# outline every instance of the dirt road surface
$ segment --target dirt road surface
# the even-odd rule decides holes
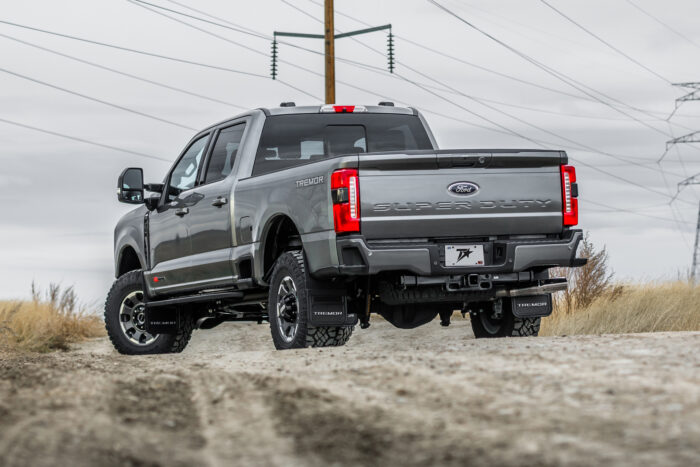
[[[35,356],[0,355],[0,466],[100,466],[271,465],[275,466],[384,465],[518,465],[700,465],[700,333],[668,333],[637,335],[474,340],[467,320],[457,320],[447,329],[435,322],[413,331],[401,331],[379,320],[368,330],[358,330],[346,347],[277,352],[272,349],[267,325],[227,323],[212,331],[197,331],[184,354],[126,358],[115,353],[106,338],[86,343],[69,352]]]

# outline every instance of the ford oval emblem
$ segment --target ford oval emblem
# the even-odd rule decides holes
[[[479,190],[479,186],[474,183],[470,182],[463,181],[461,182],[457,182],[450,184],[447,188],[449,192],[456,195],[465,196],[473,195]]]

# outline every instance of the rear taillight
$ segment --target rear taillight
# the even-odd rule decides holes
[[[331,189],[333,208],[334,226],[336,233],[360,232],[360,210],[359,187],[359,177],[357,169],[341,169],[333,172],[331,178]]]
[[[578,199],[577,201],[578,191],[576,181],[576,174],[574,166],[562,165],[561,170],[562,200],[563,226],[573,226],[578,224]]]

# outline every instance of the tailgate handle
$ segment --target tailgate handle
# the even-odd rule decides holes
[[[452,154],[438,155],[438,168],[463,167],[487,167],[491,159],[491,154],[485,153],[478,153],[480,154],[458,155]]]

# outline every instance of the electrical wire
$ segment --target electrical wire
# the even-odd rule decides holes
[[[620,55],[624,57],[668,84],[673,84],[672,82],[660,74],[640,62],[624,52],[609,42],[594,33],[549,3],[545,0],[539,0],[545,5],[562,17],[602,43]]]
[[[263,52],[241,43],[230,39],[194,25],[174,17],[143,4],[142,0],[127,0],[128,2],[171,20],[189,27],[216,38],[245,49],[257,54],[267,57],[267,53]],[[304,90],[285,81],[279,80],[274,80],[288,87],[306,95],[316,100],[320,100],[320,98]],[[289,63],[290,65],[297,66],[296,64]]]
[[[183,89],[129,73],[110,67],[93,62],[46,47],[11,36],[0,33],[1,37],[50,53],[100,69],[160,87],[209,101],[225,105],[243,110],[248,110],[248,108],[237,104]]]
[[[700,49],[700,45],[695,42],[666,23],[662,21],[652,14],[646,10],[642,8],[631,0],[626,0],[630,5],[650,18],[656,22],[660,24],[673,33],[678,36],[685,40],[694,46]]]
[[[158,58],[171,61],[212,69],[250,76],[260,78],[269,78],[265,75],[238,70],[226,67],[198,62],[155,53],[116,45],[75,36],[21,24],[0,19],[0,23],[16,27],[74,40],[119,50]]]
[[[198,130],[195,128],[149,114],[117,104],[97,98],[93,97],[65,88],[25,75],[0,67],[0,71],[13,76],[48,87],[88,100],[144,117],[182,128],[194,131]]]
[[[649,218],[678,224],[678,220],[674,219],[647,214],[638,212],[634,210],[616,207],[583,198],[579,198],[587,204],[591,204],[609,209],[608,211],[596,211],[606,213],[615,212],[619,212],[626,213]],[[693,225],[693,223],[684,221],[679,221],[684,224],[689,225]]]
[[[591,93],[594,92],[612,101],[634,110],[645,113],[643,110],[636,108],[592,88],[582,83],[567,75],[553,69],[522,52],[468,21],[435,0],[426,0],[481,34],[505,48],[543,71],[582,93],[594,99],[600,103],[622,114],[648,128],[667,137],[669,136],[666,132],[654,127]]]
[[[84,139],[84,138],[77,137],[66,134],[29,125],[11,120],[0,118],[0,122],[47,134],[91,145],[137,156],[150,159],[171,163],[171,160],[135,151]]]

